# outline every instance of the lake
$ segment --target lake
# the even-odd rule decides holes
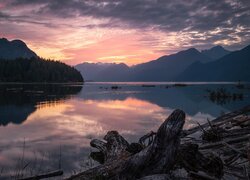
[[[189,128],[197,125],[197,122],[204,123],[224,113],[249,105],[250,101],[250,84],[246,84],[244,88],[237,87],[235,83],[189,83],[178,85],[174,83],[139,83],[85,83],[83,86],[74,84],[0,84],[0,178],[14,177],[23,174],[27,176],[61,168],[64,170],[66,176],[82,171],[96,164],[89,157],[89,153],[94,150],[89,147],[90,140],[94,138],[101,138],[110,130],[117,130],[121,134],[130,142],[136,142],[143,135],[152,130],[155,131],[174,109],[178,108],[184,110],[187,116],[184,128]],[[219,101],[208,98],[208,91],[219,89],[217,88],[224,88],[227,92],[243,94],[242,98],[229,99]]]

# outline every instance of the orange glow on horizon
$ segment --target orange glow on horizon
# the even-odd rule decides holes
[[[63,42],[55,44],[51,43],[45,44],[40,44],[36,42],[35,43],[31,41],[29,46],[41,57],[48,59],[52,59],[59,60],[71,65],[74,65],[85,62],[91,62],[95,63],[99,62],[106,63],[124,63],[130,66],[141,63],[156,59],[163,55],[167,53],[154,51],[154,47],[151,47],[140,42],[140,36],[137,35],[137,31],[132,33],[126,33],[121,35],[112,35],[108,38],[104,37],[100,38],[93,37],[86,42],[82,43],[77,40],[73,40],[69,37],[64,39]],[[71,45],[74,44],[74,47]]]
[[[52,59],[62,61],[67,64],[74,65],[85,62],[91,62],[95,63],[99,62],[106,63],[124,63],[130,66],[133,65],[149,61],[156,59],[164,55],[170,54],[177,51],[176,48],[181,47],[181,40],[178,38],[176,33],[164,33],[160,31],[146,31],[142,32],[139,30],[131,30],[127,29],[123,30],[118,28],[98,28],[90,30],[83,28],[73,28],[69,27],[56,29],[52,29],[47,27],[43,27],[39,35],[35,38],[28,36],[27,37],[17,36],[10,33],[2,33],[2,36],[8,38],[9,40],[20,39],[24,41],[30,49],[32,49],[37,55],[46,59]],[[26,33],[25,26],[19,24],[18,28],[24,31],[21,33]],[[34,25],[30,25],[31,30]]]
[[[168,55],[189,48],[194,47],[200,50],[210,48],[215,45],[221,45],[232,50],[249,44],[249,26],[244,19],[249,15],[247,10],[248,6],[246,2],[237,4],[227,0],[221,1],[219,6],[212,6],[205,2],[197,3],[194,1],[188,3],[172,1],[168,2],[146,1],[134,2],[130,4],[126,1],[87,1],[19,1],[14,1],[4,0],[0,2],[0,38],[4,37],[10,40],[17,39],[23,40],[38,56],[48,59],[53,59],[62,61],[70,65],[74,65],[85,62],[120,63],[124,63],[130,66],[156,59],[164,55]],[[181,9],[171,7],[176,7],[181,5]],[[235,12],[236,4],[239,9]],[[203,21],[205,17],[209,21]],[[231,18],[227,17],[231,14]]]

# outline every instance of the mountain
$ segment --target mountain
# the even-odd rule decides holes
[[[23,41],[19,40],[8,41],[7,39],[3,38],[1,38],[0,41],[0,59],[15,60],[13,59],[20,58],[28,58],[37,57],[37,56],[33,51],[29,49],[25,43]]]
[[[211,49],[203,50],[202,49],[201,53],[211,58],[212,60],[216,60],[230,53],[231,53],[231,52],[225,49],[221,46],[217,46],[213,47]]]
[[[91,80],[98,81],[120,81],[125,78],[129,68],[126,64],[122,63],[117,64],[115,63],[90,63],[84,62],[86,63],[79,64],[75,66],[76,69],[81,72],[82,76],[88,81],[93,81]]]
[[[208,62],[212,60],[194,48],[190,49],[186,50],[178,52],[178,53],[166,56],[163,56],[156,60],[141,64],[135,66],[131,68],[130,74],[129,77],[129,81],[171,81],[174,79],[187,68],[187,67],[195,62]]]
[[[79,71],[78,72],[75,68],[58,61],[50,60],[46,60],[37,56],[33,51],[29,49],[23,41],[19,40],[8,41],[7,39],[3,38],[0,41],[0,82],[58,82],[62,83],[71,82],[83,82],[84,80]]]
[[[129,73],[130,68],[125,64],[124,63],[120,63],[118,64],[114,64],[106,68],[100,72],[99,73],[97,78],[96,76],[96,80],[99,81],[125,81],[127,80],[127,76]]]
[[[107,63],[84,63],[76,65],[76,69],[80,71],[86,80],[101,81],[170,81],[177,77],[181,73],[190,65],[194,63],[199,61],[204,62],[210,62],[211,59],[194,48],[192,48],[187,50],[181,51],[175,54],[170,55],[161,57],[156,60],[130,67],[122,63],[121,64]]]
[[[232,52],[233,53],[228,54],[217,60],[212,62],[206,63],[197,62],[193,64],[184,71],[177,79],[177,80],[182,81],[240,81],[238,80],[245,81],[250,81],[250,45],[241,50]]]
[[[194,48],[188,49],[171,55],[163,56],[155,60],[129,67],[124,64],[116,64],[110,63],[106,64],[100,63],[92,64],[94,63],[84,63],[76,66],[76,67],[86,79],[96,81],[236,81],[241,80],[246,81],[250,81],[250,61],[249,46],[239,51],[231,52],[220,46],[215,46],[215,47],[200,52]]]
[[[85,80],[87,80],[87,81],[95,79],[95,78],[98,74],[100,72],[112,64],[110,63],[106,63],[108,64],[102,63],[90,63],[84,62],[84,63],[76,65],[75,68],[79,71],[81,72],[82,76],[84,76]]]

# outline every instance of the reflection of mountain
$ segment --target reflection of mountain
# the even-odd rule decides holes
[[[8,105],[4,106],[0,105],[0,115],[1,113],[0,125],[4,125],[4,126],[11,122],[15,124],[20,124],[25,120],[26,120],[29,115],[30,114],[36,110],[35,106],[29,105],[20,106],[14,105]]]
[[[218,116],[221,112],[230,111],[234,110],[249,104],[249,98],[242,101],[233,102],[223,105],[219,105],[212,102],[207,98],[203,96],[207,95],[206,89],[211,89],[217,88],[223,86],[221,85],[196,85],[184,87],[174,87],[166,89],[165,86],[159,86],[152,88],[144,88],[140,86],[122,86],[122,89],[117,91],[99,89],[99,86],[91,85],[84,87],[82,92],[78,95],[82,98],[88,100],[123,100],[129,97],[131,97],[150,102],[159,106],[174,109],[178,108],[183,110],[190,115],[194,115],[200,112],[205,114],[209,114],[213,116]],[[235,86],[231,85],[223,85],[231,90]],[[236,89],[232,90],[236,92]]]
[[[6,125],[9,123],[20,124],[27,119],[30,114],[36,110],[38,104],[45,102],[48,104],[60,100],[64,100],[77,93],[81,90],[82,86],[59,85],[36,85],[32,84],[30,85],[0,85],[0,125]]]

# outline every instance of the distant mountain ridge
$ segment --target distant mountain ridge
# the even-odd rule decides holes
[[[75,66],[87,80],[100,81],[172,81],[177,77],[192,64],[196,62],[200,62],[205,63],[210,62],[215,60],[193,48],[185,50],[181,51],[174,54],[163,56],[157,59],[130,67],[124,64],[106,63],[85,63],[79,64]]]
[[[23,41],[18,40],[9,41],[3,37],[0,41],[0,63],[2,69],[0,72],[1,75],[0,80],[6,82],[11,81],[15,82],[24,80],[29,81],[45,82],[58,81],[62,82],[67,81],[84,81],[78,72],[79,70],[81,74],[86,80],[95,81],[176,81],[250,81],[250,45],[238,51],[231,52],[225,49],[221,46],[216,46],[210,49],[199,51],[194,48],[192,48],[178,52],[174,54],[163,56],[157,59],[130,67],[123,63],[84,63],[76,65],[75,67],[78,71],[65,65],[65,64],[52,61],[47,62],[40,58],[31,50],[27,46]],[[41,63],[51,68],[45,69],[41,67]],[[26,67],[29,64],[34,67],[30,68]],[[12,64],[7,63],[11,59]],[[23,68],[30,69],[27,72]],[[69,72],[66,74],[62,72]],[[64,78],[62,74],[66,75]]]
[[[98,81],[236,81],[240,80],[245,81],[250,81],[250,61],[249,46],[239,51],[230,52],[221,46],[215,46],[210,49],[199,51],[194,48],[187,49],[171,55],[163,56],[155,60],[129,67],[125,64],[103,63],[83,63],[75,67],[89,80]]]
[[[76,65],[75,68],[79,71],[80,71],[82,75],[85,79],[87,81],[93,80],[98,81],[120,81],[122,76],[124,76],[127,72],[129,69],[129,68],[126,64],[122,63],[117,64],[115,63],[92,63],[84,62],[84,63]],[[115,77],[114,75],[115,73]]]
[[[16,40],[10,41],[5,38],[0,38],[0,59],[13,60],[19,58],[28,58],[28,59],[33,57],[37,57],[36,53],[34,52],[30,49],[27,46],[24,42],[20,40]]]
[[[212,60],[208,57],[199,52],[196,48],[191,48],[186,50],[178,52],[178,53],[161,57],[155,60],[141,64],[135,66],[130,69],[130,74],[128,78],[129,81],[170,81],[172,80],[181,73],[190,65],[197,61],[200,61],[205,63],[210,61]]]
[[[202,50],[201,53],[209,57],[214,60],[216,60],[232,52],[227,50],[221,46],[217,45],[219,46],[215,46],[210,49]]]
[[[250,45],[248,45],[248,46],[238,51],[235,51],[215,61],[208,63],[205,64],[200,62],[197,62],[188,67],[177,79],[179,81],[240,81],[238,80],[245,81],[250,81]]]
[[[178,53],[166,56],[163,56],[155,60],[144,63],[130,67],[123,63],[118,64],[112,63],[86,63],[79,64],[75,66],[87,80],[102,81],[168,81],[174,78],[186,69],[190,65],[197,61],[206,62],[210,62],[211,60],[210,58],[204,55],[194,48],[190,48],[190,49],[178,52]]]

